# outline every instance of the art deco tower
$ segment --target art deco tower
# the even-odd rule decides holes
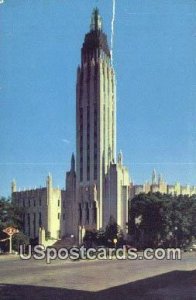
[[[81,64],[78,68],[77,74],[76,101],[77,101],[76,108],[76,171],[77,207],[79,223],[87,228],[98,228],[102,227],[103,221],[104,197],[105,176],[111,163],[115,161],[116,153],[116,91],[115,76],[113,68],[111,64],[111,58],[106,35],[103,31],[102,22],[98,9],[95,9],[92,14],[91,21],[90,30],[85,36],[84,42],[81,51]]]
[[[123,158],[122,153],[119,154],[116,162],[116,87],[114,71],[111,62],[111,57],[106,35],[103,31],[101,18],[97,9],[95,9],[92,14],[90,30],[85,36],[81,51],[81,63],[77,71],[76,98],[76,170],[74,154],[72,155],[70,171],[66,172],[66,190],[55,189],[52,184],[52,176],[47,177],[47,184],[46,188],[35,189],[18,192],[16,190],[16,183],[12,182],[12,194],[13,202],[19,206],[24,208],[24,217],[25,231],[29,236],[33,238],[37,237],[39,233],[41,243],[45,242],[44,231],[47,231],[51,238],[50,242],[60,238],[68,238],[68,243],[81,243],[86,230],[105,228],[110,220],[114,219],[125,233],[127,229],[128,213],[128,200],[130,196],[130,179],[128,170],[123,164]],[[39,226],[43,227],[43,231],[39,231]]]

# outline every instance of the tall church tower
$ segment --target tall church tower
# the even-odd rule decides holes
[[[94,9],[91,19],[90,30],[85,36],[84,42],[81,51],[81,64],[78,68],[77,73],[76,100],[76,192],[77,196],[76,207],[78,214],[78,224],[85,227],[86,229],[99,228],[103,227],[103,215],[105,176],[111,163],[114,163],[116,156],[116,91],[115,76],[113,68],[111,64],[111,57],[106,35],[103,31],[102,19],[99,13],[98,9]]]

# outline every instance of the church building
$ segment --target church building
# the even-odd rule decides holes
[[[40,227],[43,227],[48,237],[52,239],[59,239],[64,237],[73,236],[80,241],[82,236],[86,230],[98,230],[106,227],[111,217],[115,220],[124,232],[127,230],[126,225],[128,218],[128,202],[130,195],[130,177],[127,169],[123,164],[123,157],[121,152],[116,156],[116,85],[115,72],[111,60],[111,53],[108,44],[107,37],[103,30],[103,24],[98,9],[94,9],[91,18],[90,30],[85,36],[81,51],[81,62],[77,69],[76,92],[76,160],[72,154],[70,171],[66,175],[66,183],[65,190],[56,189],[52,185],[52,178],[50,174],[47,179],[46,188],[21,191],[17,191],[15,182],[12,183],[12,199],[18,205],[24,208],[24,227],[25,233],[32,237],[38,236]]]

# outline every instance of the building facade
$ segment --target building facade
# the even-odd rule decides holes
[[[52,181],[52,177],[49,173],[46,180],[46,186],[42,188],[38,188],[25,190],[21,191],[17,191],[17,189],[15,181],[12,182],[12,200],[15,205],[21,208],[23,215],[24,233],[33,239],[38,237],[39,233],[39,228],[44,228],[47,238],[58,239],[61,237],[61,228],[65,228],[61,224],[62,220],[65,224],[65,215],[62,215],[62,201],[65,197],[65,191],[53,187]]]
[[[77,77],[76,100],[76,142],[77,146],[76,153],[76,201],[76,209],[80,226],[84,226],[87,229],[98,229],[104,227],[108,224],[110,215],[119,220],[119,225],[123,227],[124,221],[119,216],[117,209],[124,205],[128,198],[125,199],[117,197],[121,189],[120,182],[117,186],[112,182],[118,180],[120,176],[124,179],[124,175],[116,162],[116,84],[114,68],[111,64],[111,57],[106,35],[103,31],[103,27],[101,18],[97,9],[95,9],[92,14],[90,30],[85,36],[84,42],[81,51],[81,63],[78,68]],[[115,168],[116,178],[110,174]],[[111,186],[117,188],[109,192],[108,190]],[[129,187],[129,180],[126,180],[127,190]],[[110,184],[108,184],[108,178],[110,178]],[[121,180],[125,185],[125,179]]]
[[[97,8],[92,12],[90,30],[85,36],[81,51],[81,62],[77,70],[76,97],[76,167],[74,154],[72,157],[70,171],[66,173],[66,185],[65,190],[54,189],[52,185],[52,178],[48,175],[46,187],[41,189],[36,189],[29,191],[16,191],[16,187],[13,182],[12,191],[12,197],[15,204],[24,207],[24,216],[25,232],[31,237],[35,237],[38,232],[41,225],[49,237],[54,238],[61,238],[67,236],[74,235],[77,239],[81,239],[81,235],[87,230],[92,230],[106,227],[111,217],[116,220],[123,231],[126,231],[126,223],[128,219],[128,202],[130,195],[130,180],[128,170],[123,166],[122,153],[119,154],[116,162],[116,84],[114,68],[111,63],[111,56],[106,34],[103,31],[103,23]]]
[[[191,196],[196,193],[196,186],[185,185],[181,185],[178,181],[174,185],[168,184],[166,182],[160,174],[157,176],[156,170],[154,170],[153,169],[151,182],[145,182],[144,184],[138,185],[131,185],[130,190],[130,199],[131,199],[135,196],[141,193],[147,193],[151,192],[154,193],[158,192],[162,194],[169,194],[178,196],[179,195],[186,195]]]

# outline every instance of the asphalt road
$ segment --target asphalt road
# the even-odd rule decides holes
[[[9,299],[13,300],[18,299],[67,299],[71,300],[90,299],[120,299],[196,299],[196,253],[184,253],[181,260],[134,260],[88,261],[68,261],[56,260],[51,262],[51,264],[46,264],[45,261],[37,261],[33,259],[23,261],[18,257],[0,256],[0,300]]]

